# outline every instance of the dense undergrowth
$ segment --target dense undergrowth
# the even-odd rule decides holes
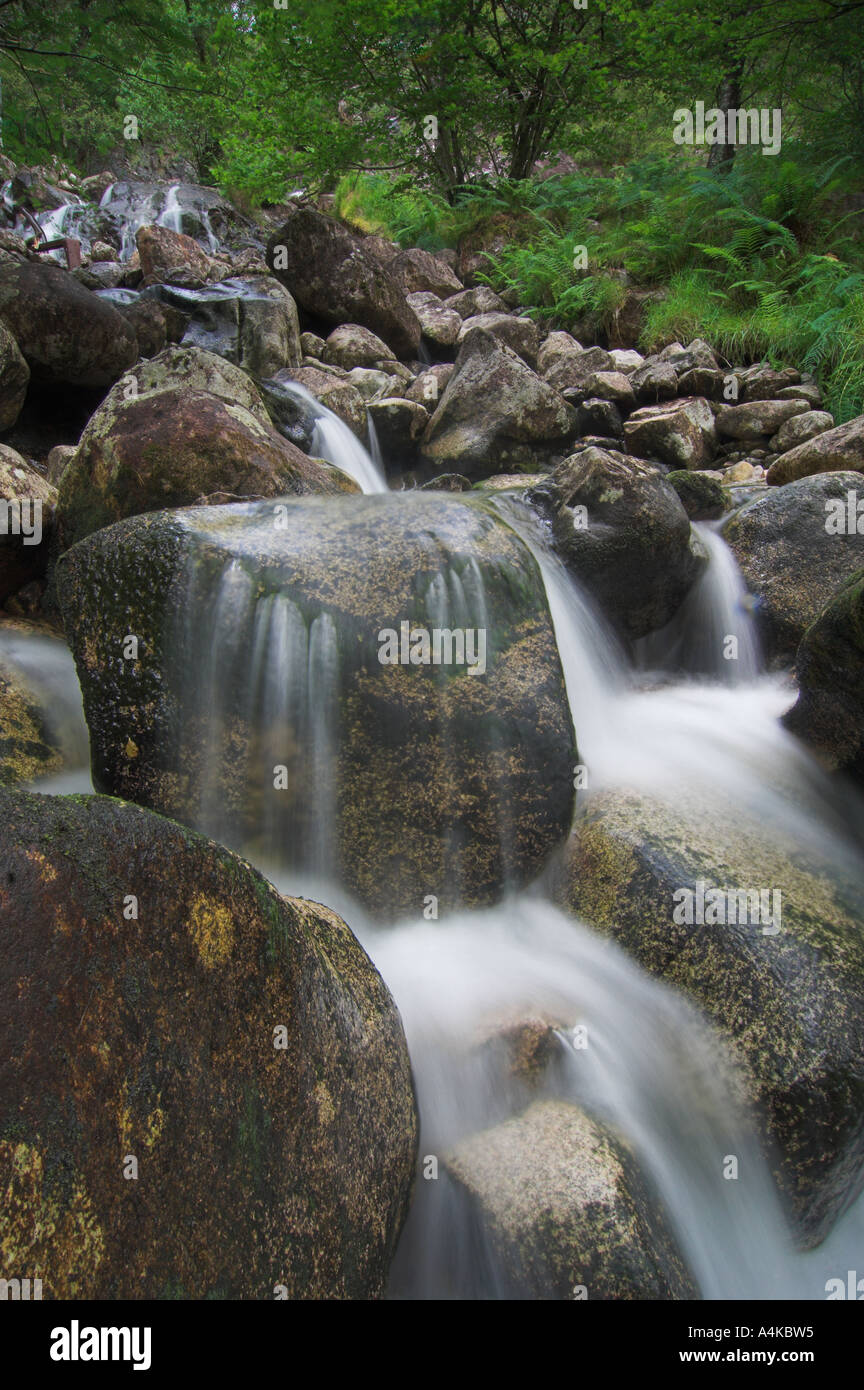
[[[651,158],[602,174],[573,174],[463,188],[452,203],[405,181],[365,174],[343,177],[336,190],[336,212],[366,232],[383,232],[404,245],[418,245],[433,251],[463,243],[488,251],[488,281],[499,291],[510,290],[530,315],[567,328],[606,332],[634,289],[658,290],[647,302],[639,345],[645,350],[676,338],[704,337],[726,359],[782,362],[815,372],[838,422],[864,412],[864,244],[860,170],[850,157],[818,162],[807,149],[787,145],[776,159],[741,150],[729,172],[716,172],[681,161]],[[587,269],[580,269],[579,247],[587,249]]]

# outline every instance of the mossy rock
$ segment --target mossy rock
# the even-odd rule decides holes
[[[51,725],[44,703],[25,675],[0,647],[0,785],[9,787],[23,784],[55,774],[62,769],[64,762],[61,740]]]
[[[732,514],[722,532],[734,555],[750,592],[757,598],[756,619],[766,656],[773,665],[791,665],[804,632],[814,623],[839,587],[864,565],[864,535],[853,529],[837,534],[828,529],[832,508],[846,501],[850,492],[861,496],[861,473],[849,471],[822,473],[767,490]]]
[[[721,518],[731,507],[731,500],[728,491],[718,479],[707,476],[704,472],[684,469],[671,471],[666,477],[666,481],[677,493],[691,521],[714,520]]]
[[[274,430],[255,386],[235,367],[202,350],[171,348],[122,377],[87,424],[75,455],[62,474],[57,501],[58,548],[63,550],[94,531],[127,516],[208,501],[221,502],[243,497],[274,497],[309,493],[334,494],[345,490],[345,477],[320,461],[312,459]]]
[[[45,797],[2,790],[0,805],[0,1277],[42,1278],[45,1297],[113,1300],[182,1297],[190,1299],[367,1298],[381,1295],[409,1198],[416,1150],[416,1118],[409,1059],[398,1013],[382,981],[345,924],[325,906],[283,898],[253,869],[230,852],[159,816],[105,797]]]
[[[823,761],[833,769],[844,769],[864,781],[864,572],[863,568],[852,576],[804,635],[795,660],[799,694],[797,702],[784,718],[785,726],[810,743]]]
[[[864,1082],[864,894],[859,861],[839,857],[829,866],[814,844],[803,844],[781,829],[767,827],[718,794],[709,809],[680,793],[675,803],[621,791],[593,797],[574,829],[558,889],[559,900],[580,918],[615,939],[649,971],[686,992],[722,1030],[744,1070],[749,1091],[781,1189],[806,1241],[816,1244],[857,1193],[862,1183]],[[676,924],[676,891],[695,888],[701,879],[710,888],[737,890],[769,889],[781,891],[781,930],[765,933],[765,923]]]
[[[330,835],[334,851],[329,869],[372,910],[389,915],[420,910],[429,893],[443,906],[493,901],[503,889],[532,878],[568,830],[572,813],[574,738],[562,672],[541,577],[529,550],[483,500],[420,493],[200,509],[152,514],[103,530],[66,553],[57,567],[65,623],[79,670],[92,745],[94,785],[200,826],[203,785],[216,766],[218,822],[205,822],[209,833],[265,859],[254,837],[272,812],[286,828],[282,863],[294,837],[308,832],[322,788],[309,786],[306,733],[299,726],[273,731],[248,716],[248,674],[254,663],[255,607],[275,597],[287,603],[307,634],[318,619],[328,623],[338,650],[334,751],[327,763],[335,788]],[[379,633],[404,621],[432,628],[431,586],[469,590],[483,582],[488,657],[485,674],[470,675],[464,666],[381,665]],[[235,582],[245,587],[245,608],[220,628],[214,598],[228,566]],[[219,698],[224,716],[215,753],[210,730],[211,706]],[[211,690],[199,670],[215,654],[224,667]],[[289,788],[274,789],[272,768],[280,763],[289,769]],[[139,637],[138,660],[122,660],[124,637]],[[275,663],[279,650],[268,641],[264,648]],[[184,636],[177,615],[188,619]],[[277,510],[287,524],[274,526]]]
[[[562,1300],[586,1298],[590,1301],[691,1299],[698,1296],[656,1196],[649,1189],[631,1152],[611,1131],[568,1102],[548,1099],[537,1101],[519,1115],[459,1141],[442,1160],[448,1174],[467,1198],[468,1216],[478,1223],[494,1254],[509,1297]]]

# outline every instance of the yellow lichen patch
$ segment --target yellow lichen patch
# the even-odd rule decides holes
[[[138,745],[129,737],[125,746],[125,753],[128,758],[133,759],[138,757],[139,753]]]
[[[53,882],[57,880],[58,875],[56,869],[42,853],[34,848],[29,848],[25,850],[25,854],[29,861],[38,867],[43,882]]]
[[[75,1174],[70,1192],[61,1197],[46,1191],[43,1182],[43,1156],[37,1149],[23,1143],[0,1142],[0,1208],[3,1212],[3,1222],[0,1228],[0,1278],[42,1278],[45,1293],[57,1299],[91,1297],[97,1273],[105,1252],[104,1235],[97,1221],[83,1181]]]
[[[317,1106],[319,1123],[323,1126],[331,1124],[335,1115],[335,1110],[330,1092],[325,1083],[319,1081],[315,1087],[313,1095]]]
[[[189,916],[189,928],[203,965],[209,969],[225,963],[231,956],[234,946],[234,922],[231,913],[224,905],[215,903],[202,894],[194,899]]]

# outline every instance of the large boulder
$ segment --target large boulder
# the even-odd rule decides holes
[[[580,918],[616,940],[649,972],[661,977],[693,999],[729,1039],[745,1070],[745,1083],[770,1149],[780,1154],[776,1172],[781,1189],[808,1242],[818,1243],[861,1185],[864,1142],[861,1119],[864,1092],[864,898],[860,863],[825,862],[815,836],[811,841],[769,823],[717,789],[705,802],[681,789],[673,801],[616,790],[593,797],[574,830],[561,883],[561,900]],[[709,890],[720,890],[720,900],[708,898]]]
[[[136,332],[111,303],[86,289],[57,264],[29,263],[0,265],[0,319],[7,324],[34,378],[86,387],[108,387],[138,359]]]
[[[367,329],[355,324],[343,324],[332,332],[325,342],[321,360],[327,365],[334,366],[347,370],[357,367],[377,368],[388,362],[395,362],[393,352],[381,339]]]
[[[187,320],[183,336],[184,344],[219,354],[253,376],[267,378],[284,368],[299,366],[302,355],[297,307],[292,297],[279,281],[267,274],[228,278],[217,285],[194,289],[159,284],[146,293],[166,308],[183,314]],[[148,303],[146,295],[137,304]]]
[[[45,572],[57,496],[56,488],[18,453],[7,445],[0,445],[0,604],[22,587]]]
[[[399,357],[416,357],[421,334],[418,320],[408,304],[398,280],[375,258],[363,250],[363,241],[338,222],[304,206],[296,212],[269,239],[266,262],[278,279],[286,286],[304,310],[334,327],[346,322],[360,324],[380,336]]]
[[[540,342],[540,329],[531,319],[510,314],[493,312],[476,315],[465,319],[459,330],[458,340],[461,344],[473,328],[482,328],[517,353],[532,369],[536,369]]]
[[[211,258],[194,238],[160,225],[148,225],[137,228],[136,239],[144,285],[160,282],[194,288],[200,287],[212,279],[223,278],[225,267]]]
[[[697,1297],[658,1201],[648,1190],[631,1153],[615,1135],[576,1106],[561,1100],[538,1100],[519,1115],[459,1141],[443,1158],[446,1171],[462,1192],[493,1251],[510,1297],[555,1300],[664,1300]]]
[[[799,689],[798,701],[783,719],[786,726],[813,746],[823,762],[833,769],[842,768],[864,780],[864,572],[862,568],[846,582],[803,637],[796,656],[796,672]]]
[[[821,433],[780,455],[772,464],[767,475],[767,482],[772,485],[786,484],[799,479],[826,472],[832,473],[853,470],[864,474],[864,416],[860,416],[845,424]]]
[[[14,427],[23,406],[30,378],[30,370],[11,331],[5,322],[0,318],[0,433]]]
[[[567,459],[532,493],[532,498],[551,519],[553,543],[565,564],[594,597],[606,616],[624,637],[637,638],[666,626],[705,567],[705,558],[693,544],[688,514],[674,489],[657,470],[616,451],[589,446]]]
[[[708,465],[713,457],[716,443],[714,416],[708,401],[703,398],[676,398],[660,405],[642,407],[634,412],[625,423],[625,437],[628,449],[642,458],[655,458],[675,468],[700,468]]]
[[[0,790],[0,939],[0,1170],[2,1275],[41,1277],[45,1297],[107,1300],[180,1299],[367,1298],[381,1296],[411,1189],[416,1141],[416,1118],[408,1056],[398,1013],[380,977],[344,923],[324,906],[282,897],[256,871],[228,851],[151,812],[100,797],[55,798]]]
[[[732,514],[722,532],[732,550],[748,587],[757,600],[756,617],[765,654],[772,664],[791,664],[806,629],[813,624],[839,587],[864,564],[864,534],[849,526],[836,530],[832,526],[833,511],[847,512],[849,494],[861,486],[861,474],[841,471],[802,479],[780,489],[770,489]]]
[[[236,403],[193,383],[208,375],[210,354],[175,349],[140,367],[116,385],[87,424],[74,458],[63,473],[58,491],[57,526],[60,548],[66,548],[95,530],[125,516],[212,499],[216,501],[307,493],[334,493],[342,490],[335,474],[319,461],[308,457],[273,428],[254,385],[239,370],[224,363],[223,381],[232,371],[243,380]],[[258,397],[254,411],[240,401]],[[190,365],[188,375],[179,370],[184,360]],[[177,374],[164,370],[176,365]]]
[[[462,290],[462,283],[450,267],[430,253],[419,248],[411,248],[397,253],[388,264],[388,269],[407,296],[417,292],[431,292],[442,298],[458,293]]]
[[[80,675],[92,745],[94,785],[207,829],[222,840],[284,863],[320,857],[367,906],[384,915],[419,911],[430,892],[445,906],[493,901],[503,888],[532,878],[569,827],[572,805],[573,734],[559,658],[540,574],[531,553],[484,501],[420,493],[298,501],[168,512],[132,519],[93,535],[60,558],[56,577],[67,630]],[[444,643],[436,660],[401,662],[402,623],[412,630],[463,632],[465,651]],[[127,634],[138,635],[138,660],[117,660]],[[276,685],[254,685],[263,650]],[[213,686],[199,675],[203,667],[218,672]]]
[[[763,437],[775,435],[781,427],[796,416],[807,412],[807,402],[800,400],[761,400],[720,407],[716,417],[716,432],[723,438],[746,441],[756,441]]]
[[[453,373],[428,426],[422,453],[429,461],[470,475],[481,476],[500,471],[501,464],[532,464],[539,444],[561,443],[574,435],[578,422],[575,411],[510,348],[482,328],[475,328],[462,342]]]

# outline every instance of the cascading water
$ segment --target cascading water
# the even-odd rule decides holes
[[[290,400],[298,404],[313,417],[314,425],[309,451],[312,456],[322,458],[338,467],[355,481],[365,495],[389,491],[378,451],[378,459],[367,451],[350,428],[333,412],[326,407],[299,383],[276,380],[266,383],[270,391],[277,391]],[[370,444],[374,438],[370,429]],[[373,448],[378,447],[376,438]]]
[[[753,615],[753,604],[730,550],[714,527],[707,523],[695,523],[694,528],[708,554],[708,565],[670,624],[664,629],[636,643],[636,661],[642,669],[652,670],[660,666],[679,675],[705,676],[720,684],[735,685],[755,681],[763,672],[760,648]]]

